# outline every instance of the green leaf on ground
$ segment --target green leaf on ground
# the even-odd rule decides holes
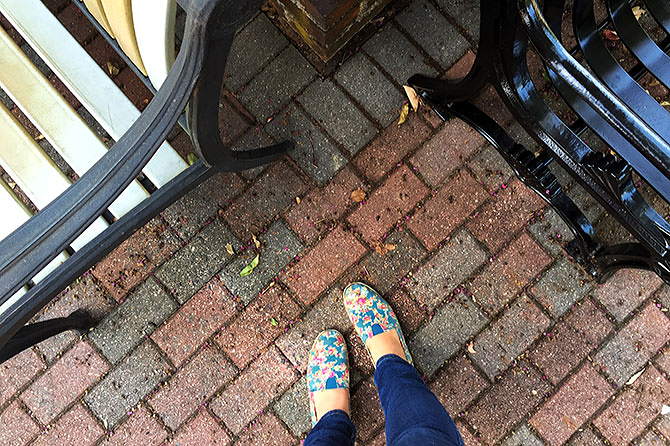
[[[251,262],[241,270],[240,275],[241,277],[245,277],[251,274],[258,265],[259,263],[259,254],[257,254]]]

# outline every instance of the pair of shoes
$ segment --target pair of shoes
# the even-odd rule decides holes
[[[325,330],[318,335],[309,354],[307,373],[307,382],[310,405],[310,411],[313,427],[318,420],[314,399],[315,393],[326,390],[349,388],[349,370],[347,349],[345,340],[342,334],[335,330]],[[345,288],[343,295],[343,301],[346,311],[355,330],[368,350],[369,356],[374,358],[367,344],[369,339],[380,334],[395,331],[400,341],[407,362],[412,363],[412,359],[406,344],[398,319],[390,306],[375,290],[362,283],[354,283]]]

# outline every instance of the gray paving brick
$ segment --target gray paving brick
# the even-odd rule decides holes
[[[589,292],[593,287],[593,283],[580,267],[574,264],[567,257],[562,257],[553,265],[535,285],[532,289],[532,293],[540,302],[553,316],[558,317],[565,313],[573,304]]]
[[[324,127],[329,134],[352,154],[354,154],[375,136],[377,131],[374,126],[355,106],[341,90],[330,80],[322,81],[318,80],[310,85],[297,99],[305,108],[310,115]]]
[[[86,274],[75,281],[56,299],[49,303],[47,307],[39,313],[37,321],[42,321],[58,317],[66,317],[74,311],[82,309],[88,311],[98,321],[110,312],[113,306],[103,291],[95,283],[92,275]],[[50,364],[71,344],[81,335],[77,332],[70,330],[51,337],[41,342],[37,346],[39,350],[45,357]]]
[[[429,55],[439,63],[445,71],[462,57],[469,48],[469,44],[465,39],[429,1],[413,1],[396,19],[402,28],[416,41],[422,46]]]
[[[395,245],[395,249],[382,255],[374,251],[351,269],[339,283],[344,287],[349,283],[362,280],[372,286],[381,294],[387,294],[395,284],[419,264],[427,252],[406,230],[393,232],[385,239],[385,243]]]
[[[232,147],[232,150],[249,150],[262,147],[265,147],[273,144],[274,142],[261,126],[251,127]],[[252,169],[248,169],[241,172],[242,176],[248,179],[255,179],[268,165],[260,166]]]
[[[503,441],[502,440],[501,446],[543,446],[544,444],[531,430],[527,424],[523,424],[520,428],[517,429]]]
[[[131,409],[160,383],[168,377],[169,371],[169,366],[161,356],[158,350],[147,340],[135,350],[130,356],[125,359],[89,392],[84,398],[85,402],[106,427],[111,428],[119,422],[124,416]]]
[[[578,433],[575,437],[569,444],[571,446],[605,446],[605,444],[594,432],[592,427],[589,427]]]
[[[301,369],[305,366],[308,353],[317,334],[326,329],[335,329],[345,333],[352,329],[351,325],[343,305],[342,296],[342,289],[335,287],[325,296],[305,315],[303,319],[275,342],[286,357],[297,367]]]
[[[253,115],[262,122],[275,113],[291,99],[294,95],[314,78],[316,73],[312,67],[293,46],[288,46],[263,69],[239,94],[239,98]]]
[[[474,238],[466,230],[459,232],[445,245],[439,251],[436,256],[431,259],[413,275],[413,281],[409,288],[410,293],[419,303],[424,303],[431,309],[435,308],[444,297],[449,294],[486,260],[486,254],[479,246]]]
[[[259,14],[245,27],[235,37],[227,62],[224,80],[226,85],[233,90],[237,90],[245,84],[269,61],[288,45],[288,41],[284,36],[270,21],[265,14]]]
[[[295,436],[301,437],[311,430],[311,423],[306,381],[306,377],[303,376],[300,380],[295,383],[292,387],[279,398],[274,407],[276,413],[284,422]]]
[[[185,240],[189,239],[211,218],[215,217],[220,206],[225,206],[241,188],[241,180],[232,174],[217,174],[206,181],[188,193],[164,211],[163,215],[173,229]]]
[[[500,190],[502,184],[507,183],[514,177],[514,173],[512,169],[497,151],[492,146],[487,144],[484,149],[471,160],[468,165],[473,172],[477,180],[484,184],[490,192]]]
[[[428,64],[424,56],[420,53],[418,49],[411,44],[408,39],[404,37],[400,31],[391,24],[387,24],[385,28],[370,39],[363,47],[367,54],[373,57],[395,81],[401,85],[405,84],[412,74],[418,73],[435,76],[439,73]]]
[[[373,117],[384,127],[388,126],[391,122],[397,119],[399,111],[405,97],[363,53],[358,53],[347,61],[344,65],[339,68],[334,77],[363,107]]]
[[[187,244],[183,247],[156,272],[156,276],[168,287],[179,302],[183,304],[213,276],[227,262],[228,256],[225,247],[227,243],[231,243],[236,250],[239,248],[239,242],[234,236],[219,220],[215,220],[212,224],[208,225]]]
[[[277,142],[288,139],[295,143],[295,148],[289,154],[303,170],[316,181],[321,184],[326,184],[347,161],[342,154],[323,132],[310,121],[303,111],[294,105],[291,105],[266,126],[266,130]]]
[[[565,255],[564,248],[574,237],[568,226],[563,221],[559,215],[552,209],[548,208],[543,215],[528,228],[535,239],[554,256]]]
[[[418,368],[425,374],[430,376],[449,359],[452,355],[458,351],[467,340],[473,336],[487,323],[487,319],[468,296],[459,293],[436,312],[432,319],[413,336],[409,342],[410,351]]]
[[[135,290],[122,304],[117,307],[90,332],[90,338],[112,364],[118,361],[150,334],[177,309],[177,305],[171,297],[150,277]]]
[[[240,273],[252,260],[257,252],[252,249],[248,249],[239,255],[229,264],[221,270],[220,275],[226,286],[233,294],[240,297],[245,304],[251,302],[288,263],[303,249],[303,245],[282,220],[278,220],[269,227],[268,231],[258,236],[258,240],[262,243],[259,264],[250,275],[240,278]]]
[[[528,297],[522,296],[516,301],[503,314],[501,318],[494,322],[474,340],[475,353],[470,353],[472,360],[477,363],[490,378],[494,378],[497,374],[501,372],[535,340],[549,325],[550,321]]]
[[[448,14],[458,22],[468,33],[472,37],[477,41],[479,38],[479,20],[480,16],[479,11],[480,0],[437,0],[438,5]]]

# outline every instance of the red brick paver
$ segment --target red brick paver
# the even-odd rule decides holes
[[[44,364],[33,350],[26,350],[8,361],[0,364],[0,408],[18,390],[30,381],[38,372],[44,368]]]
[[[211,415],[206,410],[201,409],[196,416],[181,429],[177,433],[175,437],[170,444],[172,446],[200,446],[204,445],[219,446],[224,446],[230,444],[230,437]]]
[[[492,259],[486,269],[472,281],[470,288],[477,300],[484,308],[491,312],[497,312],[551,261],[551,259],[531,237],[524,233],[497,256]]]
[[[155,446],[161,444],[166,438],[168,434],[155,417],[145,408],[141,407],[130,416],[123,424],[116,428],[114,432],[111,436],[101,443],[101,446]]]
[[[337,174],[333,180],[322,188],[313,190],[307,195],[287,213],[286,220],[292,228],[307,242],[311,242],[326,229],[330,228],[337,219],[344,213],[348,206],[352,205],[351,192],[365,186],[350,168],[345,168]]]
[[[489,197],[483,188],[468,172],[463,170],[456,174],[456,176],[443,187],[417,211],[408,224],[413,233],[420,239],[429,250],[433,250],[443,240]]]
[[[0,415],[0,444],[15,444],[21,446],[25,444],[39,432],[39,426],[30,417],[25,411],[20,408],[19,404],[15,401],[6,408]]]
[[[232,297],[218,278],[214,278],[197,293],[170,319],[153,334],[152,338],[174,363],[179,365],[189,356],[209,337],[236,313],[236,308]]]
[[[589,363],[583,367],[562,386],[557,393],[550,398],[531,419],[530,422],[550,445],[561,445],[613,394],[613,390],[607,382]]]
[[[260,296],[255,300],[217,336],[216,340],[237,366],[243,368],[256,356],[268,346],[273,340],[286,331],[291,324],[297,319],[301,312],[300,306],[291,299],[288,294],[279,287],[275,286]]]
[[[233,432],[238,433],[261,412],[271,400],[290,387],[295,380],[296,376],[293,368],[277,349],[273,348],[262,355],[233,382],[224,390],[220,396],[216,397],[210,405],[213,411]]]
[[[167,426],[174,430],[178,428],[192,413],[222,386],[233,379],[237,371],[215,347],[207,346],[167,382],[148,402],[163,420]]]
[[[65,445],[75,445],[87,446],[92,445],[102,436],[104,431],[96,422],[90,413],[81,405],[77,404],[60,418],[51,429],[45,432],[37,438],[33,445],[42,446]]]
[[[154,268],[178,249],[179,244],[175,235],[170,231],[168,226],[159,216],[139,230],[120,245],[93,269],[93,274],[105,287],[110,294],[117,300],[123,299],[131,288],[143,281]]]
[[[390,176],[382,186],[372,193],[368,199],[362,203],[358,209],[352,213],[348,220],[356,230],[360,232],[367,241],[371,243],[380,240],[387,231],[419,202],[428,193],[428,189],[407,166],[403,165]]]
[[[662,406],[668,403],[670,396],[670,383],[655,367],[650,366],[636,381],[621,394],[617,396],[613,403],[595,420],[594,424],[613,445],[624,445],[636,437],[661,411]]]
[[[241,434],[236,446],[256,446],[254,445],[281,446],[288,445],[293,442],[293,438],[287,430],[274,415],[268,413],[262,415],[260,418]]]
[[[430,129],[413,113],[404,124],[399,126],[394,122],[381,133],[355,158],[354,163],[371,181],[377,182],[412,150],[428,137]]]
[[[294,265],[282,274],[282,279],[296,294],[303,303],[310,304],[341,274],[365,254],[365,249],[352,233],[346,231],[341,227],[337,227]]]
[[[100,378],[108,369],[108,365],[92,347],[87,342],[83,341],[70,350],[39,378],[22,394],[21,398],[32,412],[42,423],[47,424],[73,401]]]

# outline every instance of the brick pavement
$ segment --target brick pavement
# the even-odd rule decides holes
[[[309,427],[303,368],[314,334],[327,327],[343,330],[351,344],[353,371],[352,401],[361,444],[384,444],[383,423],[362,345],[353,337],[338,296],[346,281],[361,279],[379,288],[397,309],[420,371],[461,427],[467,445],[534,445],[667,444],[670,440],[670,419],[659,414],[670,399],[669,291],[653,274],[623,270],[604,285],[595,284],[566,255],[562,247],[571,237],[554,213],[510,175],[510,170],[482,138],[458,121],[442,123],[424,109],[399,127],[395,122],[403,100],[401,83],[416,71],[438,75],[463,73],[472,59],[477,32],[475,3],[471,0],[417,0],[390,20],[329,78],[324,81],[261,13],[239,33],[229,63],[223,106],[229,123],[223,136],[236,147],[292,137],[299,145],[289,158],[264,169],[213,178],[165,211],[69,288],[39,316],[52,317],[85,306],[103,319],[100,325],[80,338],[69,333],[41,344],[0,366],[0,444],[198,445],[297,445]],[[46,2],[103,67],[110,60],[121,69],[115,80],[140,107],[148,94],[113,52],[66,0]],[[515,133],[520,132],[488,90],[476,101]],[[254,257],[253,233],[261,243],[259,268],[242,279],[238,272]],[[183,156],[191,151],[184,134],[173,132],[170,139]],[[358,188],[366,192],[366,200],[355,204],[349,194]],[[375,250],[382,241],[396,247],[383,256]],[[237,254],[226,253],[228,242]]]

